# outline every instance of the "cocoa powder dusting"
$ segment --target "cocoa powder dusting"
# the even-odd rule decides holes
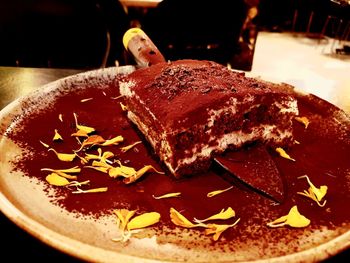
[[[297,238],[302,230],[289,228],[269,229],[265,224],[285,214],[296,203],[300,211],[311,220],[310,229],[318,229],[325,226],[331,228],[349,224],[350,210],[343,207],[350,202],[349,180],[350,164],[348,158],[350,154],[350,126],[336,124],[332,115],[336,108],[331,113],[328,104],[315,105],[311,98],[298,96],[300,115],[308,117],[311,122],[307,130],[298,122],[294,123],[295,139],[301,143],[287,150],[298,161],[292,162],[282,158],[272,151],[271,155],[283,177],[287,197],[284,203],[278,204],[260,195],[238,182],[218,167],[213,166],[207,173],[176,180],[170,175],[135,128],[129,121],[119,105],[121,100],[111,99],[119,95],[118,88],[112,85],[104,87],[90,87],[63,93],[42,110],[23,114],[25,115],[6,135],[17,144],[21,145],[31,152],[14,165],[26,175],[45,182],[46,173],[39,170],[45,167],[58,169],[82,165],[77,157],[72,163],[61,163],[52,152],[48,152],[38,141],[43,141],[60,152],[70,152],[79,148],[79,144],[71,135],[75,130],[73,113],[76,113],[80,124],[94,127],[97,134],[107,139],[120,135],[124,136],[124,142],[118,146],[108,146],[102,150],[114,152],[115,158],[137,170],[145,165],[153,165],[156,169],[166,171],[165,175],[149,173],[134,184],[126,185],[120,180],[91,169],[83,168],[78,177],[78,181],[91,180],[89,188],[108,187],[108,191],[104,193],[84,194],[72,194],[70,189],[51,186],[47,184],[47,189],[55,189],[55,196],[52,202],[77,215],[92,215],[97,218],[117,208],[139,209],[138,211],[158,211],[161,215],[161,225],[174,229],[169,217],[169,207],[174,207],[188,218],[205,218],[225,208],[231,206],[241,220],[238,225],[224,232],[217,244],[226,244],[230,241],[258,240],[263,239],[267,242],[272,243],[285,238]],[[171,97],[190,88],[197,89],[204,93],[209,89],[219,89],[215,85],[205,86],[206,80],[196,81],[197,74],[204,75],[209,73],[200,69],[190,72],[184,68],[178,68],[176,73],[178,80],[171,90],[164,87],[170,85],[169,79],[175,74],[170,67],[152,84],[152,88],[158,88],[164,92],[164,96]],[[296,193],[308,188],[305,181],[296,178],[305,174],[309,175],[315,185],[326,185],[330,188],[326,196],[327,204],[323,209],[310,200]],[[152,195],[158,196],[170,192],[181,192],[181,197],[161,200],[155,200]],[[232,184],[234,189],[212,198],[206,198],[207,193],[215,190],[229,188]],[[144,141],[125,153],[121,152],[120,148],[140,140]],[[58,130],[64,139],[60,142],[52,142],[54,128]],[[87,153],[96,153],[96,147],[92,147]],[[79,101],[86,98],[94,98],[83,103]],[[229,246],[231,250],[235,249],[235,241]],[[323,128],[327,127],[327,134],[322,133]],[[63,118],[62,123],[58,117],[60,113]],[[324,116],[326,107],[328,115]]]

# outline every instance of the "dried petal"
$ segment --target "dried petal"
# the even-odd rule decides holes
[[[276,147],[276,152],[280,154],[281,157],[288,159],[292,161],[296,161],[296,160],[292,158],[287,154],[283,148],[279,147],[277,149]]]
[[[107,159],[110,158],[114,156],[115,155],[111,152],[107,151],[102,153],[102,152],[101,148],[98,148],[97,150],[99,154],[100,155],[90,154],[85,154],[85,159],[89,161],[90,160],[99,160],[100,162],[107,163],[113,163]]]
[[[225,189],[213,191],[208,193],[207,196],[208,198],[209,196],[209,198],[225,192],[230,190],[234,187],[232,186],[230,187],[229,187]]]
[[[46,148],[50,148],[51,147],[47,144],[41,141],[38,141]]]
[[[89,101],[93,99],[91,96],[90,98],[88,98],[80,100],[80,102],[84,103],[85,102]]]
[[[106,146],[117,145],[125,139],[123,137],[119,135],[120,136],[117,136],[111,139],[105,141],[104,143],[100,144],[102,146]]]
[[[179,197],[181,194],[181,192],[173,192],[175,193],[170,193],[159,196],[155,196],[153,195],[151,196],[155,199],[162,199],[175,197]]]
[[[49,151],[53,151],[55,153],[59,160],[63,161],[70,162],[74,160],[76,156],[76,154],[69,154],[63,153],[59,153],[55,150],[52,148],[50,148]]]
[[[162,172],[158,171],[151,165],[147,165],[145,166],[139,170],[133,175],[124,179],[124,183],[129,184],[134,182],[144,175],[147,172],[151,170],[152,170],[157,173],[161,174],[165,174]]]
[[[84,165],[88,163],[88,162],[89,161],[84,158],[80,156],[76,153],[74,154],[80,159],[82,164]]]
[[[71,192],[75,194],[90,193],[95,193],[106,192],[108,189],[108,187],[102,187],[100,188],[96,188],[85,190],[83,190],[79,188],[77,188],[77,191],[76,191]]]
[[[88,137],[88,133],[86,131],[82,130],[78,130],[77,132],[71,134],[71,136],[78,137]]]
[[[138,172],[132,167],[130,167],[122,165],[120,161],[117,161],[119,165],[119,167],[111,167],[109,171],[109,176],[113,178],[122,177],[123,177],[127,178],[132,176],[136,174]]]
[[[59,134],[57,129],[55,129],[54,132],[55,133],[53,139],[53,141],[63,140],[62,136]]]
[[[87,154],[86,152],[84,159],[88,161],[93,160],[99,160],[99,161],[101,160],[101,156],[99,155],[91,154]]]
[[[111,99],[115,100],[119,99],[123,97],[123,95],[120,95],[116,97],[111,97]]]
[[[121,223],[120,228],[123,232],[125,230],[126,226],[133,215],[135,214],[136,210],[118,209],[117,209],[113,211],[117,216]]]
[[[104,162],[94,160],[92,163],[92,166],[97,167],[104,167],[110,169],[114,168],[114,167]]]
[[[297,116],[296,118],[295,116],[295,120],[299,122],[305,126],[305,129],[307,129],[309,125],[310,122],[309,122],[308,118],[304,116],[302,117]]]
[[[268,223],[267,226],[272,227],[279,227],[283,226],[288,225],[292,227],[299,228],[306,227],[310,224],[310,220],[304,216],[300,214],[298,210],[296,205],[292,207],[289,212],[288,215],[280,217],[272,222]]]
[[[77,115],[74,113],[73,112],[74,117],[77,130],[82,132],[82,134],[89,134],[95,131],[95,129],[91,127],[80,125],[78,123],[77,119]]]
[[[54,170],[56,171],[60,171],[66,173],[79,173],[81,172],[81,168],[77,167],[79,166],[74,166],[74,167],[66,169]]]
[[[233,227],[233,226],[237,225],[240,220],[241,219],[237,219],[234,223],[230,225],[224,224],[223,225],[217,224],[209,224],[207,225],[207,229],[205,230],[205,234],[208,235],[214,234],[213,236],[213,240],[216,241],[217,241],[222,233],[229,228]]]
[[[328,189],[329,188],[325,185],[320,186],[320,188],[315,187],[313,183],[312,183],[307,175],[303,175],[305,176],[298,177],[298,179],[305,178],[306,178],[308,183],[310,187],[309,187],[308,191],[304,190],[304,192],[298,192],[298,194],[303,195],[313,200],[321,207],[325,206],[326,202],[326,200],[324,200],[324,202],[322,204],[320,203],[326,194]]]
[[[144,228],[150,226],[159,222],[160,218],[160,214],[156,212],[148,212],[150,213],[145,213],[135,217],[132,219],[130,221],[127,225],[127,229],[129,230],[136,229]]]
[[[80,149],[77,150],[77,152],[78,152],[84,148],[84,147],[88,146],[92,146],[100,144],[106,141],[105,140],[105,139],[99,135],[92,135],[90,136],[86,139],[85,139],[81,145]]]
[[[126,106],[121,102],[120,103],[120,104],[122,111],[127,111],[128,110]]]
[[[107,151],[103,153],[100,160],[102,161],[100,162],[108,162],[113,163],[107,159],[115,156],[114,155],[112,152],[108,151]]]
[[[200,227],[204,227],[207,226],[201,223],[197,224],[194,224],[185,217],[175,209],[174,208],[170,208],[170,216],[171,220],[175,225],[187,228]]]
[[[76,181],[72,181],[68,184],[70,185],[66,185],[69,187],[76,187],[89,184],[90,182],[90,180],[87,180],[85,181],[80,182]]]
[[[46,180],[49,184],[57,186],[65,186],[70,184],[70,183],[66,178],[62,177],[56,173],[52,173],[46,176]]]
[[[194,221],[197,223],[202,223],[211,220],[225,220],[231,218],[235,216],[235,211],[230,207],[229,206],[226,210],[224,209],[223,209],[218,213],[205,219],[201,220],[199,220],[195,218]]]
[[[54,169],[46,168],[42,168],[41,171],[48,171],[56,173],[61,176],[68,179],[75,180],[78,178],[75,176],[69,175],[69,173],[79,173],[81,170],[82,169],[77,166],[75,166],[75,167],[67,169]]]
[[[121,148],[121,151],[124,153],[132,148],[138,144],[143,143],[140,141],[138,141],[132,144]]]

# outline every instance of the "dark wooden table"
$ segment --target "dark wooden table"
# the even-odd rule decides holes
[[[81,262],[81,261],[54,249],[36,239],[18,227],[8,219],[0,212],[0,230],[2,243],[1,252],[1,257],[12,262],[20,262],[24,260],[28,262]],[[0,67],[0,110],[12,101],[27,94],[45,84],[64,77],[82,72],[82,70],[64,69],[23,68]],[[334,262],[350,262],[350,249],[341,253],[336,256],[325,261],[329,263]]]

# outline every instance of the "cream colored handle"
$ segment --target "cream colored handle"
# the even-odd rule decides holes
[[[165,58],[164,57],[149,37],[145,33],[144,31],[139,28],[131,28],[124,34],[123,39],[123,44],[126,49],[133,55],[137,64],[142,67],[147,67],[158,63],[165,62]]]

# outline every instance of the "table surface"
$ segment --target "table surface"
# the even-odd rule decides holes
[[[79,260],[64,254],[48,246],[30,235],[18,227],[9,220],[0,212],[1,230],[3,243],[2,248],[2,258],[11,258],[11,261],[19,261],[24,257],[31,262],[37,261],[41,262],[46,261],[75,262],[79,262]],[[61,78],[81,72],[83,70],[65,69],[22,68],[4,67],[0,67],[0,109],[19,97],[27,94],[45,84]],[[350,249],[333,257],[324,262],[349,262],[350,258]],[[253,74],[263,74],[264,70],[260,66],[260,61],[264,56],[258,52],[266,52],[266,50],[257,50],[257,60],[253,64]],[[345,96],[350,94],[345,94],[343,89],[332,90],[337,94]],[[341,102],[339,106],[347,106],[347,103]],[[348,86],[347,92],[350,93],[350,86]],[[319,91],[315,89],[316,94]],[[273,64],[273,60],[269,65]],[[277,37],[273,35],[272,37]]]

